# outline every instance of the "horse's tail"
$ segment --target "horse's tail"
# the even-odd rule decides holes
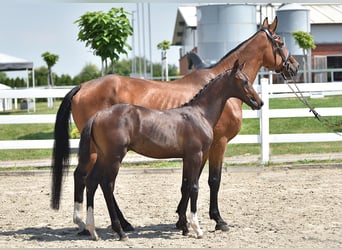
[[[90,142],[92,138],[92,129],[93,123],[95,119],[96,115],[95,115],[88,120],[81,133],[81,138],[80,138],[78,155],[80,164],[85,165],[89,163],[90,159]]]
[[[54,209],[59,209],[60,198],[61,194],[61,190],[62,178],[65,171],[64,170],[69,167],[69,156],[70,152],[69,135],[69,122],[70,118],[71,102],[74,95],[80,90],[81,86],[79,85],[68,92],[64,98],[57,112],[54,130],[54,144],[53,148],[52,173],[52,190],[51,207]]]

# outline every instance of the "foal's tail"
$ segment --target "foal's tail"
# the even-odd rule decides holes
[[[87,121],[87,122],[81,133],[81,138],[80,138],[78,155],[79,159],[78,159],[80,164],[85,165],[89,163],[90,159],[90,142],[92,138],[92,128],[93,122],[95,119],[96,115],[92,117]]]
[[[69,122],[70,118],[71,102],[73,97],[80,89],[80,84],[69,91],[64,98],[57,112],[55,125],[54,132],[54,137],[53,156],[51,169],[52,171],[52,190],[51,207],[54,209],[59,209],[60,198],[61,194],[61,188],[62,178],[65,171],[69,166],[69,156],[70,152],[69,135]]]

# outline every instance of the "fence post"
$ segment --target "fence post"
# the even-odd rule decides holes
[[[260,82],[261,84],[261,96],[263,100],[264,104],[261,110],[260,111],[260,127],[261,149],[261,156],[262,158],[261,163],[266,166],[269,162],[269,152],[270,154],[269,145],[269,80],[266,78],[261,78]]]

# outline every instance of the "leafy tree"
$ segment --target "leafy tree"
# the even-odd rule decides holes
[[[35,86],[42,86],[46,85],[46,80],[47,80],[46,76],[48,75],[48,68],[44,66],[40,66],[42,67],[36,68],[34,69],[35,75]]]
[[[52,67],[55,65],[59,58],[59,56],[55,54],[52,54],[48,52],[44,52],[42,55],[42,57],[46,63],[48,68],[48,86],[53,86],[52,75]]]
[[[307,81],[306,67],[307,67],[310,73],[311,67],[311,53],[309,53],[311,49],[315,49],[316,47],[313,36],[310,34],[306,32],[302,31],[295,31],[293,32],[292,33],[292,37],[293,36],[296,42],[299,46],[299,47],[303,49],[303,53],[304,55],[303,59],[304,71],[304,82],[306,82],[308,81],[311,82],[311,75],[309,72],[308,76],[308,80]],[[305,57],[308,57],[307,62],[306,61]]]
[[[306,32],[302,31],[294,31],[293,33],[292,31],[292,36],[293,36],[296,42],[299,46],[299,47],[303,49],[304,54],[307,54],[307,50],[311,49],[315,49],[316,47],[313,36],[310,34]]]
[[[89,81],[89,80],[97,78],[101,75],[101,73],[97,66],[93,64],[89,63],[85,65],[79,74],[75,76],[73,81],[75,85],[77,85],[83,82]]]
[[[168,71],[167,54],[167,50],[169,50],[171,45],[170,41],[164,40],[163,41],[157,44],[157,48],[161,50],[162,66],[162,80],[164,79],[163,74],[164,72],[163,67],[165,64],[165,69],[166,81],[168,81]]]
[[[127,49],[131,50],[131,48],[127,42],[128,37],[133,34],[133,29],[126,15],[128,13],[122,8],[111,8],[106,14],[101,11],[93,12],[87,12],[74,22],[78,25],[80,30],[78,34],[78,40],[85,42],[87,47],[91,47],[94,50],[94,54],[101,57],[102,65],[102,74],[108,71],[108,64],[107,59],[109,59],[113,67],[114,61],[118,61],[120,54],[127,54]],[[105,64],[105,68],[104,70],[103,64]],[[114,69],[112,69],[113,73]]]

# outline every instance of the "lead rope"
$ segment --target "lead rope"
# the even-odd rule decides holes
[[[320,115],[315,109],[308,101],[298,87],[294,78],[293,74],[290,74],[292,73],[288,71],[288,73],[290,76],[293,83],[297,90],[297,91],[294,90],[292,86],[288,83],[288,81],[284,75],[283,76],[284,80],[287,85],[296,96],[303,104],[309,108],[309,112],[312,112],[317,120],[321,122],[324,125],[332,129],[334,132],[335,133],[341,136],[342,136],[342,132],[341,134],[342,128],[342,124],[341,122],[337,123],[333,122],[326,118]]]

